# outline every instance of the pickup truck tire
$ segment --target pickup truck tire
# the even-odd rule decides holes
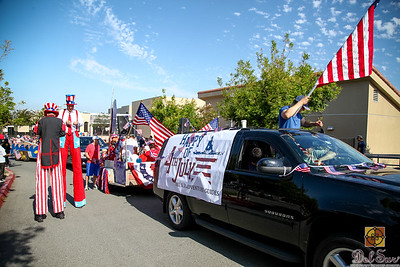
[[[167,197],[167,201],[166,206],[167,204],[168,219],[173,228],[179,230],[183,230],[188,228],[193,222],[193,218],[185,197],[177,193],[169,192]]]
[[[365,257],[368,257],[369,253],[371,250],[367,248],[363,244],[356,240],[342,235],[337,235],[327,238],[321,242],[317,248],[314,254],[313,267],[319,267],[342,266],[351,266],[353,259],[353,251],[358,249],[363,251]]]

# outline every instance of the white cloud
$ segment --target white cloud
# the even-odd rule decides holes
[[[307,22],[306,15],[303,13],[298,13],[298,14],[300,18],[301,19],[296,20],[296,23],[299,24],[303,24]]]
[[[327,25],[325,21],[320,17],[319,16],[316,20],[316,24],[320,27],[325,27]]]
[[[336,7],[331,7],[331,12],[332,16],[336,17],[337,16],[341,14],[342,12],[343,11],[338,11],[334,8]]]
[[[322,0],[313,0],[313,7],[315,8],[319,8],[322,2]]]
[[[305,41],[300,43],[302,44],[301,45],[305,46],[309,46],[312,44],[309,42]]]
[[[106,8],[106,16],[104,22],[108,29],[109,34],[111,35],[113,39],[117,42],[120,49],[123,53],[131,57],[136,57],[144,59],[148,56],[148,52],[142,47],[134,42],[134,31],[129,24],[124,23],[116,17],[111,8]]]
[[[302,36],[300,37],[304,36],[304,32],[300,31],[298,31],[291,33],[290,36]]]
[[[249,11],[255,12],[256,14],[261,15],[265,18],[268,18],[270,15],[266,12],[260,11],[256,8],[252,7],[254,8],[250,8]]]
[[[349,12],[348,13],[347,12],[343,18],[344,21],[346,22],[350,22],[350,23],[354,22],[358,22],[359,18],[357,17],[355,13]]]
[[[325,35],[329,37],[336,37],[338,33],[337,31],[331,29],[329,30],[324,27],[322,28],[321,29],[322,33]]]
[[[383,32],[379,36],[383,38],[387,38],[389,39],[394,37],[396,32],[397,27],[400,25],[400,19],[395,17],[393,18],[392,18],[390,22],[383,23],[382,20],[376,20],[374,23],[378,31]]]
[[[107,84],[123,88],[130,89],[134,87],[129,83],[129,79],[122,73],[117,69],[112,69],[105,66],[92,59],[75,59],[70,61],[70,68],[74,71],[85,76],[95,80],[98,80]]]
[[[333,23],[337,21],[336,18],[337,17],[332,17],[328,19],[328,21]]]
[[[325,46],[321,43],[319,43],[318,42],[317,47],[321,48]]]
[[[357,3],[357,0],[350,0],[349,3],[354,5],[355,4]]]
[[[292,8],[288,5],[284,4],[286,5],[283,5],[283,10],[286,14],[287,13],[292,11]]]
[[[394,6],[396,8],[400,8],[400,2],[396,1],[392,1],[391,3],[390,1],[390,5]]]
[[[344,29],[349,30],[353,30],[354,28],[355,27],[348,24],[344,26]]]
[[[87,12],[92,16],[94,16],[104,7],[105,3],[105,1],[103,0],[80,0],[81,5],[86,8]]]
[[[235,12],[232,14],[238,17],[242,14],[238,12]]]
[[[396,60],[399,64],[400,62],[400,57],[396,57]]]

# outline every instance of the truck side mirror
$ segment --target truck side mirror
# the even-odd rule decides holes
[[[292,167],[286,166],[285,167],[282,159],[270,158],[264,158],[260,160],[259,160],[257,164],[257,171],[264,173],[282,175],[289,173],[292,169]]]

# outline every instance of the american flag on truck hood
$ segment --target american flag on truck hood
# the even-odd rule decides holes
[[[316,83],[316,86],[321,86],[329,83],[360,78],[370,75],[372,71],[373,53],[373,36],[374,14],[374,10],[380,0],[376,0],[369,8],[369,9],[334,57],[329,63],[321,76]]]
[[[167,128],[152,115],[147,109],[144,105],[143,103],[140,103],[138,110],[134,119],[133,122],[134,125],[149,125],[154,135],[154,140],[155,138],[156,145],[161,147],[164,141],[170,137],[174,135],[174,133]]]

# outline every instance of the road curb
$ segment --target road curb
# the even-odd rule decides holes
[[[7,177],[5,182],[1,185],[0,190],[0,208],[5,200],[10,189],[15,179],[15,173],[13,173],[10,169],[6,169],[9,173],[8,177]]]

